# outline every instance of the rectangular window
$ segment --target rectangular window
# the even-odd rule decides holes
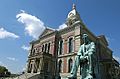
[[[47,53],[47,44],[45,44],[45,53]]]

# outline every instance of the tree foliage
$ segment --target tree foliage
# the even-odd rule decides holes
[[[0,66],[0,77],[7,77],[11,75],[11,74],[6,67],[2,66]]]

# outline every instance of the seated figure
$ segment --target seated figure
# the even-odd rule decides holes
[[[90,42],[90,41],[87,34],[83,34],[83,37],[82,38],[84,43],[80,46],[79,50],[76,57],[75,56],[75,60],[72,67],[71,72],[71,76],[68,78],[72,79],[75,79],[77,76],[77,72],[79,65],[80,67],[80,79],[93,79],[93,73],[94,75],[93,67],[94,69],[93,65],[93,61],[94,59],[93,60],[95,51],[95,46],[94,42]]]

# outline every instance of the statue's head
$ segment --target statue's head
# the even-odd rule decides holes
[[[89,43],[89,39],[87,34],[83,34],[82,38],[85,44],[88,44]]]

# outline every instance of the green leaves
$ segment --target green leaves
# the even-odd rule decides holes
[[[10,76],[11,73],[10,73],[6,67],[2,66],[0,66],[0,77],[6,77]]]

